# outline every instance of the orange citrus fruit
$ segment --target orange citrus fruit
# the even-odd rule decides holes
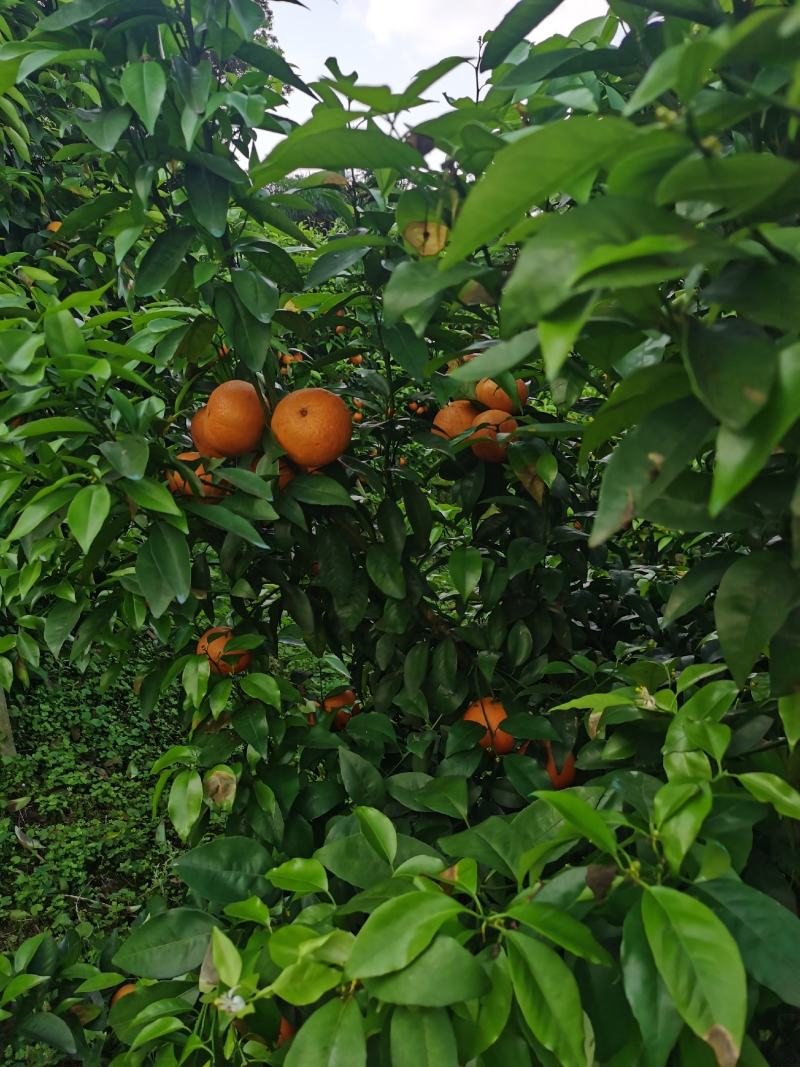
[[[111,1004],[112,1006],[124,997],[136,991],[136,985],[130,982],[122,985],[116,990],[111,999]]]
[[[497,434],[509,434],[517,429],[517,422],[507,412],[500,410],[489,410],[479,414],[473,422],[473,426],[477,428],[470,438],[472,452],[481,460],[492,463],[503,463],[507,452],[507,443],[497,444]]]
[[[479,743],[484,749],[490,749],[499,755],[506,754],[512,751],[514,744],[514,737],[501,728],[500,723],[507,718],[506,710],[501,702],[491,697],[482,697],[469,706],[462,717],[463,721],[474,722],[485,727],[486,731]]]
[[[437,413],[433,421],[432,432],[447,439],[451,439],[458,436],[468,430],[473,424],[475,419],[480,413],[479,409],[468,400],[457,400],[449,403]]]
[[[272,418],[271,427],[274,436],[290,460],[303,467],[314,468],[325,466],[340,457],[350,442],[352,434],[352,423],[349,410],[341,398],[323,388],[308,388],[294,391],[286,396],[277,404]]]
[[[576,775],[574,753],[569,752],[560,771],[556,766],[550,741],[545,740],[544,744],[547,751],[546,770],[553,786],[557,790],[570,787],[574,782]]]
[[[279,1048],[289,1041],[296,1034],[296,1028],[285,1016],[281,1016],[280,1020],[276,1045]]]
[[[229,675],[241,673],[247,669],[252,657],[249,650],[239,651],[235,649],[228,650],[227,647],[233,636],[231,628],[226,626],[208,628],[197,642],[196,651],[198,655],[206,655],[209,660],[212,673],[217,674]]]
[[[208,440],[206,431],[208,411],[205,405],[196,412],[191,421],[190,428],[190,433],[193,441],[200,454],[212,458],[222,458],[222,453],[213,448]]]
[[[323,711],[330,714],[335,712],[332,724],[332,731],[337,732],[345,727],[352,716],[360,713],[360,707],[356,700],[356,695],[353,689],[347,689],[340,693],[331,694],[323,700]]]
[[[48,223],[46,227],[46,231],[53,233],[55,233],[59,231],[62,225],[62,222],[58,220],[53,220]]]
[[[518,405],[493,379],[485,378],[479,381],[476,387],[475,393],[477,401],[492,410],[501,410],[510,413],[521,410],[527,401],[528,397],[528,389],[524,381],[516,378],[516,388],[519,400]]]
[[[178,470],[168,472],[166,481],[168,489],[174,494],[181,494],[187,496],[196,496],[195,490],[189,479],[183,477]],[[206,472],[203,466],[200,464],[195,467],[195,472],[202,485],[202,494],[203,498],[214,500],[224,495],[224,490],[219,486],[214,485],[211,474]],[[191,451],[178,454],[177,458],[188,463],[192,463],[200,458],[200,453]]]
[[[220,384],[210,393],[205,409],[205,414],[199,422],[198,430],[202,442],[221,456],[231,457],[254,451],[259,445],[265,428],[264,407],[258,393],[252,383],[234,379]],[[193,438],[201,453],[200,443],[194,436],[196,416],[192,423]],[[208,456],[214,453],[204,452]]]

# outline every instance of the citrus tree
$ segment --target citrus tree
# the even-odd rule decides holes
[[[186,738],[154,764],[153,815],[187,846],[176,866],[186,904],[144,901],[135,926],[99,946],[39,934],[0,962],[0,1027],[19,1050],[41,1041],[68,1062],[138,1064],[434,1065],[729,1065],[780,1062],[797,1050],[800,926],[796,917],[798,784],[797,418],[800,411],[798,152],[800,9],[733,0],[611,1],[609,15],[533,46],[527,38],[558,0],[521,0],[487,37],[477,60],[448,56],[400,91],[362,84],[331,60],[326,75],[310,85],[259,34],[264,12],[251,0],[125,6],[118,0],[76,0],[46,7],[24,0],[0,16],[1,225],[0,300],[3,688],[28,684],[43,652],[80,666],[101,659],[111,682],[139,643],[153,650],[157,666],[138,681],[144,715],[177,683],[185,696]],[[415,125],[414,110],[447,72],[468,61],[475,67],[476,94]],[[287,90],[315,98],[311,119],[297,126],[280,114]],[[255,150],[259,129],[281,138],[263,159]]]

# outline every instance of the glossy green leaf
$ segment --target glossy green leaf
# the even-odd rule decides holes
[[[315,859],[294,858],[286,861],[282,864],[267,871],[265,876],[275,887],[291,892],[304,894],[309,893],[323,893],[327,891],[328,883],[326,872],[321,863]]]
[[[189,908],[175,908],[155,915],[134,930],[116,952],[113,959],[114,965],[123,971],[145,978],[169,978],[183,974],[200,965],[208,947],[212,928],[218,924],[216,919],[204,912]]]
[[[162,233],[149,248],[139,264],[135,284],[136,294],[141,297],[152,296],[159,292],[166,284],[183,262],[195,239],[194,231],[189,227],[180,227]]]
[[[111,508],[111,496],[105,485],[99,484],[92,484],[81,489],[73,498],[67,512],[67,521],[73,535],[78,542],[85,555],[88,551],[104,524]]]
[[[304,1024],[291,1044],[285,1062],[285,1067],[366,1067],[367,1057],[364,1023],[356,1000],[351,998],[343,1000],[333,998],[317,1010]]]
[[[675,1007],[659,973],[645,933],[641,903],[637,901],[635,906],[629,909],[624,920],[621,953],[622,976],[626,996],[641,1031],[643,1042],[643,1054],[646,1067],[664,1067],[683,1027],[683,1022]]]
[[[176,873],[194,892],[211,901],[226,904],[245,899],[251,896],[264,896],[269,887],[263,875],[273,864],[269,853],[263,846],[251,838],[231,835],[216,838],[181,855],[176,862]]]
[[[384,975],[401,970],[424,951],[444,924],[463,910],[458,902],[440,893],[414,892],[386,901],[373,912],[357,935],[346,968],[347,973],[351,979],[364,979]]]
[[[506,936],[515,996],[527,1024],[539,1042],[554,1055],[558,1063],[566,1067],[588,1067],[584,1041],[584,1024],[579,990],[573,974],[557,954],[541,942],[520,933],[507,932]]]
[[[166,76],[160,64],[154,61],[145,62],[130,62],[125,68],[119,80],[125,100],[132,107],[143,123],[148,133],[152,136],[166,94],[167,86]]]
[[[500,23],[487,37],[487,43],[481,58],[481,70],[490,70],[498,66],[519,42],[525,38],[552,12],[559,6],[561,0],[520,0],[505,16]]]
[[[658,886],[649,889],[643,898],[642,911],[646,936],[660,975],[679,1013],[688,1027],[711,1046],[720,1064],[734,1064],[738,1058],[744,1033],[747,1005],[746,977],[741,957],[735,942],[719,918],[704,904],[675,889]]]
[[[455,1036],[450,1018],[444,1010],[432,1008],[418,1009],[399,1007],[393,1012],[391,1022],[391,1063],[397,1067],[458,1067],[458,1057]]]
[[[748,792],[758,800],[773,806],[777,812],[791,819],[800,820],[800,793],[777,775],[766,772],[747,772],[739,775],[738,779]]]

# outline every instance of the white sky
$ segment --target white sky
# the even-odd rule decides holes
[[[475,56],[478,36],[496,26],[516,0],[305,0],[306,8],[282,0],[272,3],[275,33],[286,58],[307,82],[326,74],[325,59],[335,55],[345,75],[357,70],[361,84],[388,85],[395,91],[403,91],[417,71],[449,55]],[[457,96],[474,95],[474,71],[462,65],[429,89],[423,96],[434,102],[404,115],[408,125],[444,112],[447,106],[442,93]],[[562,5],[533,32],[537,41],[556,33],[566,33],[584,21],[607,13],[607,0],[562,0]],[[304,93],[292,92],[288,112],[298,122],[307,117],[313,102]],[[259,139],[260,155],[280,138],[264,134]]]

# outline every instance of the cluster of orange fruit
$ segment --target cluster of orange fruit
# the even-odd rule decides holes
[[[522,410],[528,398],[528,388],[520,378],[516,380],[518,400],[514,399],[492,379],[484,378],[479,381],[475,390],[475,400],[487,410],[482,410],[470,400],[454,400],[439,411],[433,421],[433,432],[449,440],[470,432],[466,439],[475,455],[484,462],[503,463],[507,452],[507,441],[499,442],[497,436],[512,434],[519,425],[512,415],[515,410]]]
[[[468,706],[462,717],[463,721],[472,722],[485,727],[485,732],[479,743],[481,747],[492,751],[497,755],[506,755],[512,752],[515,741],[514,737],[502,728],[502,722],[508,717],[504,704],[492,697],[483,697]],[[543,743],[547,756],[545,769],[555,790],[567,788],[574,783],[576,771],[574,754],[570,751],[560,769],[556,765],[551,742],[546,739]],[[528,751],[528,741],[519,748],[522,755]]]
[[[333,716],[331,730],[336,733],[345,728],[352,717],[360,714],[361,710],[355,691],[351,688],[340,691],[334,691],[324,698],[321,709],[324,714]],[[317,724],[317,714],[312,712],[306,717],[310,727]],[[319,701],[312,702],[319,708]]]
[[[273,435],[288,457],[279,463],[279,489],[283,490],[294,475],[293,464],[305,471],[315,470],[338,459],[348,446],[352,434],[351,417],[343,400],[324,388],[299,389],[287,395],[276,406],[270,423]],[[198,410],[191,421],[191,435],[196,450],[179,453],[177,458],[187,463],[198,463],[193,469],[201,484],[203,497],[211,502],[226,494],[224,486],[214,484],[211,475],[199,461],[202,457],[231,458],[258,451],[266,426],[265,405],[254,386],[249,382],[233,379],[218,386],[211,392],[205,405]],[[176,470],[167,474],[167,485],[172,492],[190,496],[194,495],[193,485]],[[255,469],[259,459],[257,455],[250,469]]]

